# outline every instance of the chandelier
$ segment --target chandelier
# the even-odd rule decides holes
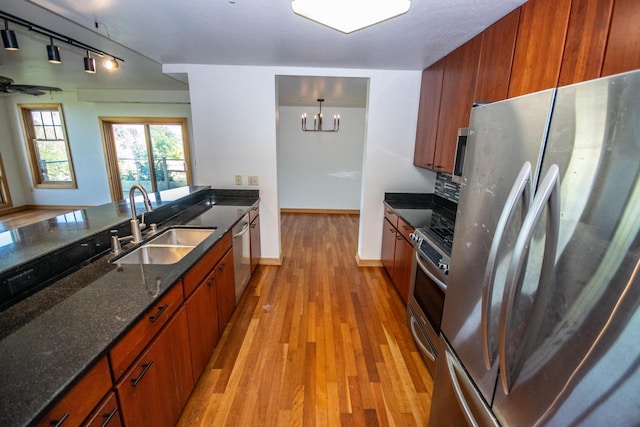
[[[316,100],[320,103],[319,109],[319,113],[314,116],[314,123],[312,129],[307,129],[307,117],[306,113],[302,114],[301,120],[302,130],[306,132],[338,132],[340,123],[340,117],[338,113],[333,116],[333,129],[323,129],[323,123],[322,104],[325,100],[320,98]]]

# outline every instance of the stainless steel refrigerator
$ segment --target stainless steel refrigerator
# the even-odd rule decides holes
[[[541,426],[640,426],[640,70],[472,108],[442,324],[441,344],[443,351],[437,362],[430,422],[432,427],[466,425]]]

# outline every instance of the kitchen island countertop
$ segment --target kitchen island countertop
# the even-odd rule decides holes
[[[110,264],[111,255],[107,254],[0,313],[0,327],[4,332],[0,347],[0,425],[14,426],[31,424],[55,403],[57,397],[63,394],[128,331],[153,303],[162,296],[260,199],[251,191],[251,197],[207,198],[161,225],[161,229],[177,226],[215,228],[214,232],[180,261],[172,265]]]

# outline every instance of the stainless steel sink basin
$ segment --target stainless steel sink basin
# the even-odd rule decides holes
[[[126,264],[172,264],[178,262],[188,254],[195,247],[213,233],[215,229],[174,228],[165,231],[132,251],[119,258],[112,260],[113,263]]]
[[[215,231],[211,229],[177,228],[172,228],[155,237],[143,246],[152,245],[161,245],[184,246],[196,246],[204,240]]]
[[[142,246],[127,254],[121,258],[113,261],[114,263],[129,264],[172,264],[178,262],[194,248],[193,246]]]

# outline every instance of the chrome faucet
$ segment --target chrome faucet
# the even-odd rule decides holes
[[[142,186],[138,184],[134,184],[131,188],[129,194],[131,217],[130,223],[131,225],[131,232],[133,239],[134,244],[140,243],[142,240],[142,235],[141,230],[147,226],[144,222],[144,214],[143,212],[141,220],[142,221],[138,222],[135,204],[135,198],[134,193],[137,188],[142,194],[144,201],[146,212],[151,212],[152,208],[146,190]]]

